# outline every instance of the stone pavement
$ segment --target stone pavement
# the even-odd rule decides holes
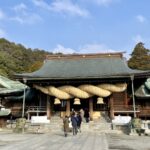
[[[72,133],[69,133],[68,137],[64,137],[63,134],[64,133],[57,132],[57,133],[37,134],[17,134],[11,133],[7,134],[3,133],[0,133],[0,150],[37,150],[35,149],[42,150],[86,150],[108,150],[108,146],[105,134],[101,133],[102,134],[95,133],[90,132],[78,133],[78,135],[73,136]]]
[[[28,133],[20,134],[12,133],[0,132],[0,150],[150,150],[150,137],[148,136],[132,136],[121,134],[107,133],[93,132],[89,132],[85,131],[87,132],[78,133],[78,135],[74,136],[70,132],[68,136],[69,137],[64,137],[63,132],[54,132],[43,134],[26,134]]]

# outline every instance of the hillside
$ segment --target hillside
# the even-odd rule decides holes
[[[0,75],[1,75],[5,76],[10,77],[15,73],[31,72],[36,70],[40,68],[47,54],[51,54],[53,53],[49,53],[43,50],[26,48],[22,45],[20,44],[16,44],[7,40],[3,38],[1,38],[0,41]]]

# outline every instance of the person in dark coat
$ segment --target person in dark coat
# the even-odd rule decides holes
[[[73,135],[76,135],[77,133],[77,119],[75,115],[75,113],[73,113],[71,117],[72,127]]]
[[[90,122],[89,121],[89,113],[88,109],[85,109],[84,118],[85,116],[86,123]]]
[[[81,126],[82,118],[80,114],[80,112],[78,112],[77,117],[77,127],[78,131],[82,132],[81,131]]]
[[[64,120],[63,118],[64,130],[64,136],[67,137],[67,134],[69,130],[69,120],[68,116],[65,116]]]

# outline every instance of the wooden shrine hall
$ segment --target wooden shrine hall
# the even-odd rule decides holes
[[[65,115],[70,115],[72,110],[78,111],[81,109],[90,111],[89,112],[91,120],[93,119],[100,118],[102,113],[111,118],[112,118],[116,115],[129,115],[134,117],[138,116],[143,117],[147,116],[150,117],[150,112],[144,112],[140,111],[139,102],[137,106],[135,92],[137,88],[144,83],[147,78],[150,77],[150,71],[133,70],[128,67],[125,58],[123,57],[123,53],[107,53],[105,54],[82,54],[60,55],[62,54],[54,55],[48,55],[45,60],[43,66],[38,70],[32,73],[16,74],[15,77],[17,80],[22,81],[26,80],[26,84],[32,89],[36,90],[36,95],[33,99],[29,101],[25,100],[25,113],[29,118],[33,115],[47,115],[48,119],[56,115],[62,117]],[[150,108],[150,104],[148,101],[148,105]]]

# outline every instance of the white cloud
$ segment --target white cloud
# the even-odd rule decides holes
[[[97,4],[101,5],[105,5],[106,6],[113,2],[115,0],[94,0]]]
[[[141,35],[137,35],[131,39],[136,43],[143,42],[144,40]]]
[[[78,16],[83,17],[87,17],[89,16],[89,12],[85,9],[78,7],[80,6],[74,3],[70,0],[57,0],[49,4],[47,3],[43,0],[33,0],[33,3],[37,6],[47,10],[60,13],[70,15]]]
[[[34,5],[42,8],[48,10],[52,9],[51,8],[50,4],[46,3],[44,0],[32,0],[32,1]]]
[[[146,18],[142,15],[137,15],[136,18],[138,22],[142,23],[146,21]]]
[[[23,3],[20,4],[15,6],[13,9],[17,12],[23,11],[27,9],[27,6]]]
[[[6,32],[2,29],[0,29],[0,38],[2,38],[6,36]]]
[[[115,52],[119,52],[115,50],[113,50],[111,49],[106,46],[107,45],[101,44],[87,44],[82,47],[80,47],[79,52],[80,53],[102,53]]]
[[[25,14],[27,15],[20,16],[16,16],[11,18],[11,20],[19,22],[21,24],[35,24],[36,22],[40,22],[42,20],[41,17],[35,14]]]
[[[70,54],[77,53],[81,54],[90,53],[111,53],[118,52],[120,51],[110,49],[106,46],[102,44],[87,44],[81,47],[77,50],[75,50],[71,48],[66,48],[62,45],[58,44],[53,50],[49,50],[53,52],[53,53],[57,53]]]
[[[70,1],[65,1],[67,0],[63,1],[57,1],[53,3],[52,3],[51,7],[52,5],[52,10],[58,12],[71,13],[72,15],[76,15],[84,17],[87,17],[89,15],[87,11],[85,9],[81,9],[77,4],[74,4]]]
[[[20,23],[21,24],[33,24],[37,22],[39,22],[43,19],[37,14],[33,13],[32,12],[28,10],[27,6],[23,3],[20,4],[15,6],[13,9],[16,13],[16,16],[10,18],[10,20],[16,21]]]
[[[63,46],[59,44],[58,43],[57,47],[50,51],[54,52],[52,53],[57,53],[70,54],[75,53],[75,50],[74,50],[70,48],[66,48]]]
[[[5,19],[6,16],[5,15],[3,11],[1,9],[0,12],[0,20]]]
[[[89,3],[93,3],[100,6],[108,6],[113,3],[120,2],[122,0],[80,0],[85,3],[87,2]]]

